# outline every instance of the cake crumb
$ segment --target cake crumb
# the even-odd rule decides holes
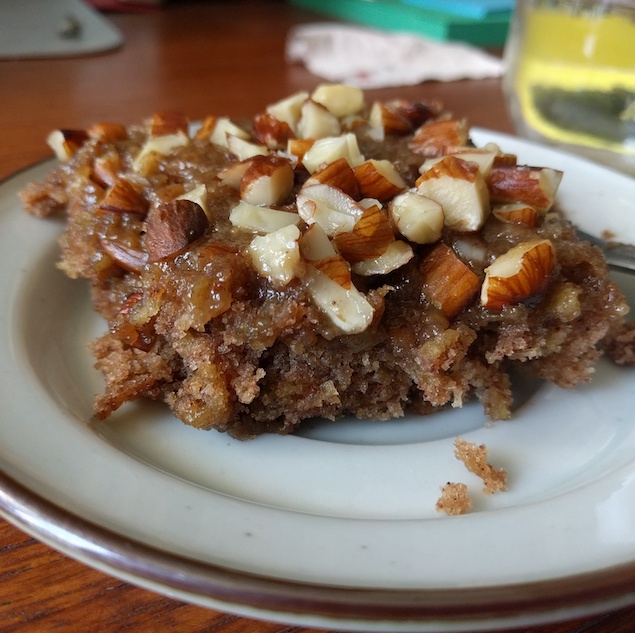
[[[507,472],[503,469],[497,469],[487,462],[488,451],[485,444],[478,445],[467,441],[461,437],[457,437],[454,442],[455,452],[455,456],[458,460],[462,461],[468,470],[482,479],[484,484],[483,491],[488,494],[507,490]]]
[[[444,512],[448,515],[461,515],[470,511],[472,507],[472,501],[467,492],[467,487],[464,483],[447,482],[441,489],[441,495],[436,504],[436,510],[440,512]]]

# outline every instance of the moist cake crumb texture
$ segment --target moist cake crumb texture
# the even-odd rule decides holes
[[[546,166],[525,166],[496,145],[473,146],[467,124],[435,103],[400,100],[367,102],[364,93],[348,86],[322,85],[311,93],[300,92],[270,105],[250,120],[235,121],[223,116],[208,116],[195,131],[183,114],[158,112],[140,125],[127,126],[102,121],[87,130],[55,130],[47,140],[61,160],[44,181],[29,184],[21,194],[26,211],[38,217],[66,214],[59,267],[70,277],[89,279],[95,310],[107,320],[108,331],[90,345],[106,384],[94,405],[96,415],[105,419],[126,402],[143,397],[164,401],[181,421],[202,429],[218,429],[243,440],[265,432],[290,433],[304,420],[315,417],[335,419],[345,415],[382,420],[459,406],[476,397],[491,420],[508,419],[513,409],[509,368],[517,368],[568,389],[588,380],[605,346],[622,362],[633,362],[633,330],[620,325],[627,308],[618,287],[609,279],[601,251],[578,239],[554,202],[562,173]],[[477,455],[473,467],[485,467]],[[615,344],[605,343],[610,331]]]

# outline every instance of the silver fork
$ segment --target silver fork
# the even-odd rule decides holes
[[[630,244],[626,244],[610,241],[606,239],[596,237],[578,229],[575,230],[579,238],[588,242],[600,248],[603,252],[606,260],[610,268],[624,272],[635,273],[635,246]]]

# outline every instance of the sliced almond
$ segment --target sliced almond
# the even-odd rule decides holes
[[[362,217],[364,210],[354,199],[344,193],[340,189],[324,184],[305,186],[298,192],[296,199],[298,214],[308,224],[318,223],[328,236],[332,236],[352,230],[358,220]]]
[[[454,230],[467,232],[479,230],[483,225],[490,212],[488,190],[485,181],[476,164],[464,161],[453,156],[446,156],[419,177],[416,182],[417,192],[432,199],[442,205],[445,218],[445,225]]]
[[[447,119],[439,119],[427,122],[416,130],[409,144],[411,151],[422,156],[431,157],[443,155],[447,153],[447,149],[451,147],[466,146],[468,139],[468,127],[466,121],[462,119],[445,118]]]
[[[445,221],[443,209],[439,203],[414,191],[407,191],[394,198],[389,205],[390,214],[397,229],[402,235],[412,242],[420,244],[434,243],[440,239]]]
[[[485,278],[481,291],[481,302],[484,307],[494,310],[499,310],[508,305],[513,305],[540,295],[545,290],[556,261],[555,250],[550,240],[544,239],[540,239],[518,244],[496,259],[490,266],[485,269]]]
[[[289,124],[276,118],[269,113],[262,113],[254,117],[253,124],[254,137],[257,141],[270,149],[285,149],[290,139],[295,138],[295,134]]]
[[[358,198],[360,194],[360,189],[353,170],[346,159],[342,157],[331,163],[327,164],[313,173],[305,182],[303,186],[309,186],[319,184],[325,184],[339,189],[348,195],[354,198]]]
[[[478,294],[481,284],[477,275],[464,263],[460,260],[453,250],[443,243],[439,243],[425,256],[420,265],[420,271],[422,278],[422,287],[424,295],[450,320],[457,316],[465,307],[469,305]]]
[[[349,288],[345,288],[312,265],[307,265],[304,281],[307,292],[317,307],[326,315],[339,331],[345,334],[355,334],[365,331],[373,321],[374,309],[363,294],[353,284]]]
[[[407,243],[401,240],[393,240],[388,246],[384,253],[377,257],[357,262],[352,265],[353,272],[361,276],[385,275],[403,266],[414,257],[414,252],[411,246]]]
[[[365,159],[359,149],[356,136],[352,133],[347,133],[343,135],[316,139],[304,154],[302,159],[302,163],[309,173],[313,173],[320,168],[341,158],[345,158],[352,168],[362,163]]]
[[[501,203],[514,202],[523,202],[535,208],[543,216],[552,206],[555,200],[558,188],[563,175],[561,171],[548,168],[501,164],[493,167],[487,179],[487,183],[492,201]]]
[[[126,127],[120,123],[108,122],[100,122],[91,126],[87,131],[89,136],[100,140],[104,142],[113,142],[128,139],[128,133]]]
[[[145,247],[148,254],[148,262],[154,262],[176,255],[204,234],[208,226],[208,220],[202,208],[197,204],[189,200],[175,200],[151,208],[146,219]]]
[[[309,96],[308,92],[300,91],[267,107],[266,112],[282,122],[287,124],[296,135],[297,133],[297,126],[300,119],[302,107],[303,104]]]
[[[148,204],[143,196],[129,180],[122,178],[117,178],[107,192],[105,196],[99,204],[98,210],[119,213],[131,213],[136,215],[145,216],[148,210]]]
[[[297,125],[297,135],[301,138],[315,138],[315,139],[339,135],[341,131],[341,125],[337,117],[330,112],[327,108],[311,99],[307,99],[303,104],[301,110],[301,115]]]
[[[240,195],[242,200],[253,205],[278,205],[288,198],[294,186],[294,172],[288,160],[277,156],[257,156],[252,159],[241,180],[240,187]]]
[[[54,152],[58,160],[62,162],[67,162],[86,141],[88,140],[89,136],[87,132],[83,130],[59,129],[50,133],[47,138],[47,143]]]
[[[161,136],[169,134],[175,134],[179,133],[188,134],[189,126],[189,121],[182,113],[169,111],[161,111],[155,113],[150,120],[150,134],[153,136]]]
[[[231,210],[229,218],[231,224],[237,228],[253,232],[264,233],[268,233],[276,231],[284,227],[291,225],[299,226],[301,222],[301,218],[297,213],[277,210],[267,207],[253,205],[243,201],[241,201]]]
[[[534,207],[522,202],[513,202],[508,204],[494,205],[492,208],[492,214],[500,220],[507,223],[520,224],[532,227],[536,227],[539,221],[540,216]]]
[[[365,210],[350,232],[344,232],[335,236],[334,242],[337,249],[345,259],[352,263],[373,258],[379,258],[394,240],[394,236],[389,219],[376,205]]]
[[[360,191],[362,196],[377,199],[381,201],[390,200],[406,188],[406,184],[393,163],[388,160],[382,160],[370,159],[358,165],[354,168],[354,173],[359,185]]]
[[[294,277],[302,277],[304,273],[304,264],[301,257],[298,243],[300,236],[300,232],[297,226],[291,224],[264,235],[254,237],[249,247],[249,251],[254,267],[259,274],[283,285],[287,285]]]
[[[341,84],[321,84],[315,89],[311,95],[311,99],[323,106],[337,118],[342,118],[351,116],[357,114],[363,110],[365,104],[363,91],[357,87]]]

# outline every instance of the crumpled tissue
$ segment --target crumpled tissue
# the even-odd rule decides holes
[[[455,42],[439,42],[409,33],[386,32],[374,29],[336,23],[314,23],[295,27],[287,34],[286,53],[288,61],[303,63],[309,71],[329,81],[344,83],[366,89],[396,86],[415,85],[428,80],[447,81],[470,78],[475,79],[501,76],[503,69],[503,60],[471,45]]]

